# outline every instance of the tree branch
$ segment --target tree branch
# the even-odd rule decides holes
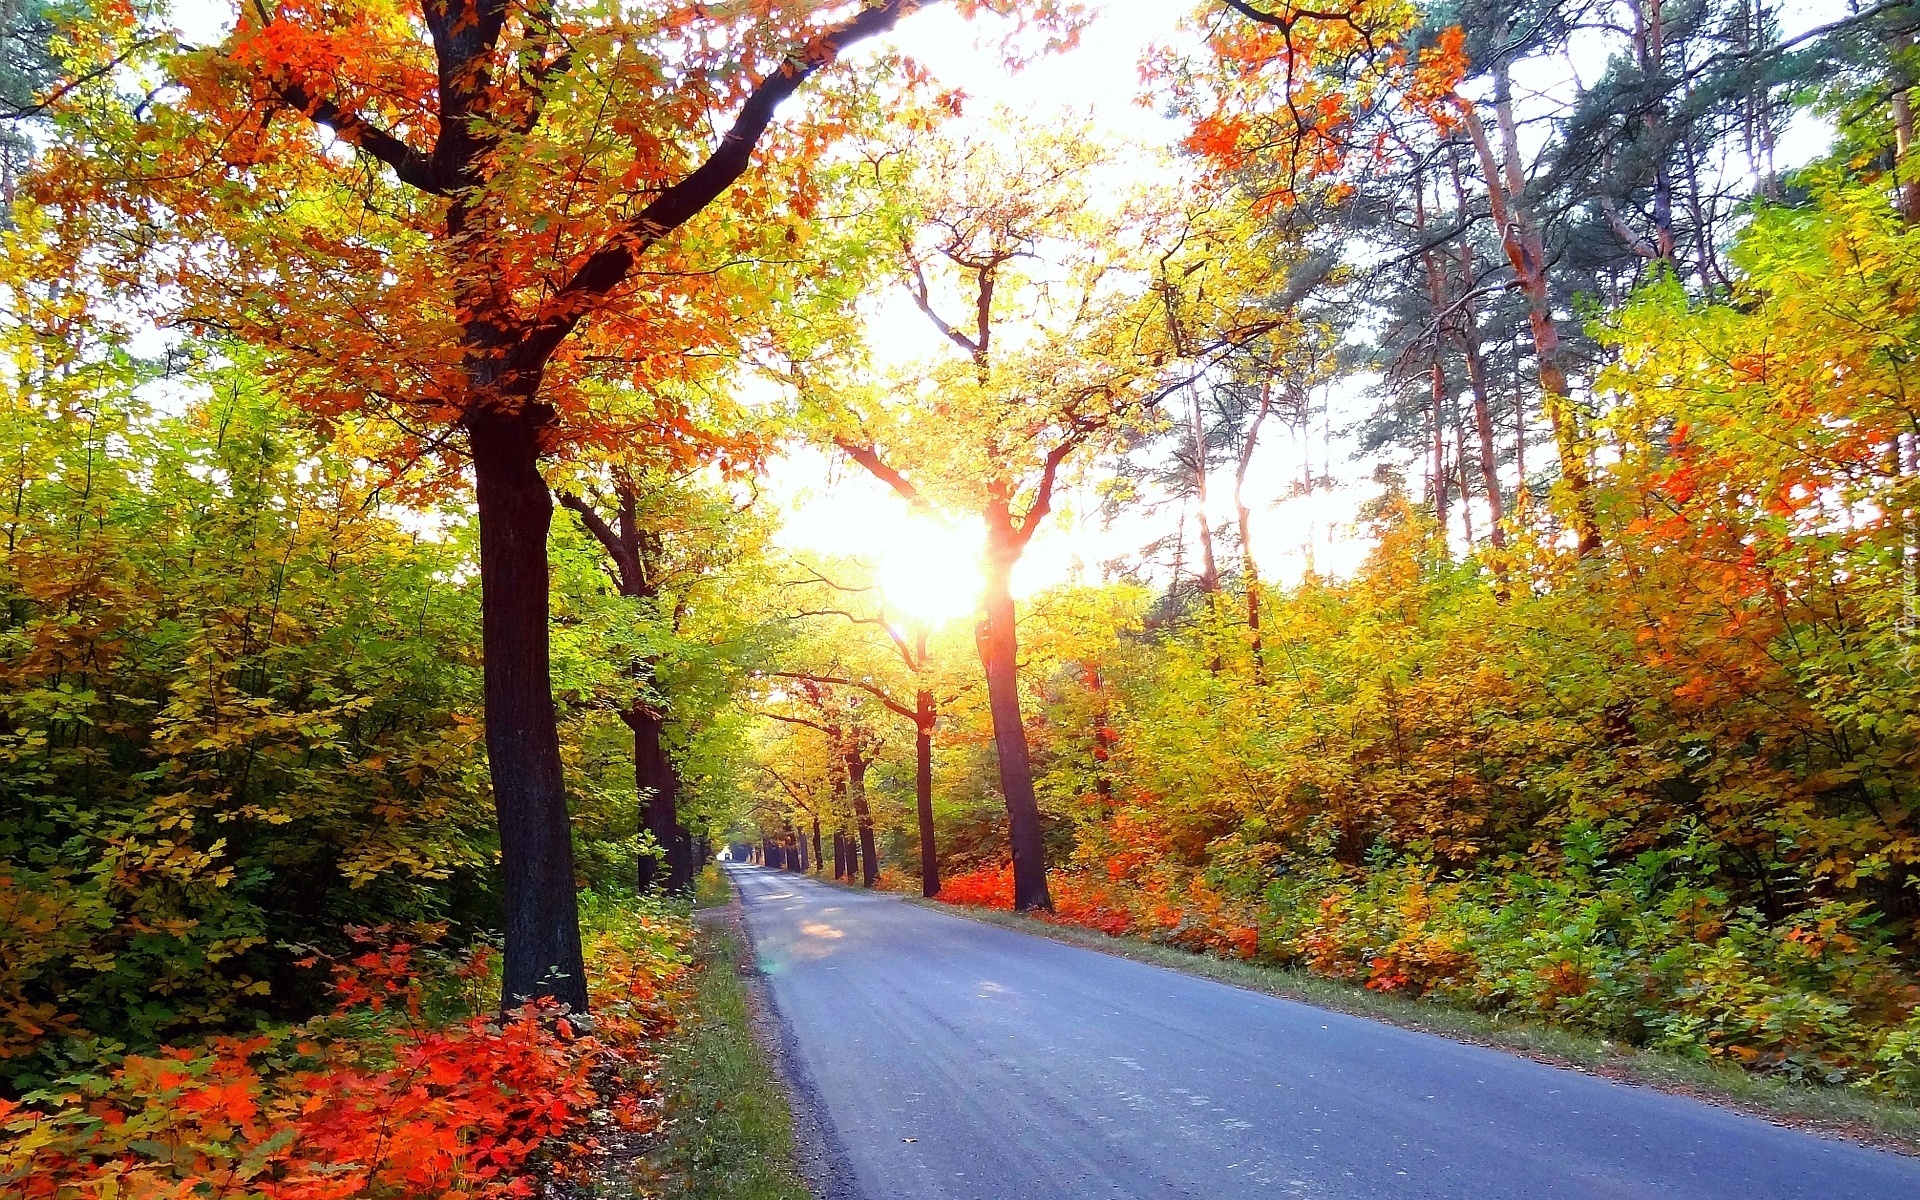
[[[428,157],[399,138],[356,114],[345,111],[329,100],[314,97],[298,84],[274,84],[274,91],[283,103],[391,168],[402,182],[429,194],[443,196],[451,194],[440,181]]]
[[[912,252],[910,243],[903,238],[903,252],[911,270],[913,285],[910,290],[916,305],[942,335],[967,352],[969,356],[977,359],[983,352],[978,344],[940,317],[931,304],[929,287],[922,267],[918,259]]]
[[[588,531],[601,545],[618,569],[622,593],[632,596],[642,595],[642,574],[638,563],[631,560],[617,534],[593,506],[577,495],[566,491],[556,491],[556,497],[562,505],[577,514]]]
[[[1059,467],[1078,444],[1079,438],[1070,438],[1049,451],[1044,461],[1042,475],[1035,501],[1024,516],[1014,539],[1016,547],[1023,550],[1035,533],[1039,524],[1051,510],[1052,495],[1055,489]]]
[[[837,437],[833,443],[877,478],[886,483],[899,495],[910,503],[923,509],[931,509],[915,486],[899,472],[885,463],[872,444],[862,446]]]
[[[898,702],[884,690],[876,685],[855,679],[804,672],[788,672],[774,671],[765,673],[770,677],[788,678],[813,682],[819,684],[855,687],[872,695],[890,710],[909,719],[915,719],[915,710]]]
[[[886,0],[819,34],[802,50],[790,56],[749,94],[733,124],[709,158],[685,178],[665,190],[596,249],[558,291],[508,357],[510,372],[535,376],[561,342],[586,315],[593,303],[622,285],[641,254],[661,238],[686,223],[727,190],[744,173],[778,106],[820,69],[836,60],[848,47],[891,30],[901,17],[939,0]]]

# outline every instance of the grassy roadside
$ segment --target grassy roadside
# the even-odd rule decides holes
[[[741,977],[750,953],[731,921],[699,919],[720,913],[698,914],[697,967],[689,1016],[672,1041],[662,1063],[660,1083],[668,1126],[663,1144],[651,1155],[667,1196],[720,1200],[809,1200],[810,1195],[794,1164],[791,1120],[787,1101],[751,1029],[747,989]],[[728,887],[719,871],[707,871],[699,878],[696,909],[715,909],[728,903]]]
[[[909,896],[908,902],[1074,945],[1353,1015],[1517,1054],[1554,1065],[1676,1093],[1753,1114],[1776,1123],[1841,1136],[1909,1154],[1920,1154],[1920,1110],[1849,1089],[1815,1087],[1754,1075],[1736,1067],[1641,1050],[1579,1032],[1366,989],[1302,971],[1215,958],[1130,937],[1113,937],[1075,926],[1060,925],[1001,910],[951,905]]]

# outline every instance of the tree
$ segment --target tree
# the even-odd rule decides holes
[[[1103,446],[1128,426],[1143,421],[1167,387],[1160,376],[1172,357],[1127,273],[1139,264],[1139,241],[1128,236],[1121,216],[1091,207],[1090,174],[1099,168],[1099,147],[1083,130],[1047,133],[1002,121],[1001,138],[961,139],[922,151],[908,181],[912,211],[901,241],[900,273],[907,293],[948,348],[916,374],[890,386],[907,404],[887,404],[880,395],[833,397],[829,418],[833,441],[842,451],[912,504],[969,512],[984,524],[983,599],[976,644],[986,676],[1019,908],[1049,907],[1040,819],[1020,704],[1012,572],[1052,507],[1071,455]],[[942,315],[948,304],[959,304],[964,320]],[[1007,134],[1020,138],[1020,150],[1004,149]],[[913,419],[920,404],[939,419]]]
[[[831,781],[835,798],[844,795],[850,807],[857,837],[857,849],[863,886],[873,888],[878,882],[879,870],[874,820],[867,789],[867,775],[884,743],[866,719],[858,693],[851,697],[840,693],[830,685],[809,677],[794,677],[794,687],[779,689],[768,697],[773,706],[761,708],[761,715],[779,723],[811,730],[821,735],[824,757],[821,773]]]
[[[692,887],[695,871],[693,838],[680,819],[679,800],[682,784],[671,746],[676,684],[684,683],[698,653],[688,638],[699,635],[688,626],[708,609],[741,613],[737,564],[758,549],[758,533],[736,508],[732,496],[702,487],[696,479],[642,468],[615,467],[578,491],[560,490],[558,501],[573,513],[603,554],[606,572],[618,595],[631,603],[618,620],[639,637],[611,638],[605,650],[626,650],[620,719],[632,733],[634,778],[654,847],[639,856],[636,879],[642,892],[654,886],[658,867],[665,865],[664,887],[681,893]],[[737,623],[709,621],[704,636],[738,645],[745,632]],[[732,583],[735,594],[722,600],[719,593]]]
[[[224,44],[172,59],[181,88],[151,103],[114,109],[50,174],[40,198],[72,215],[72,237],[125,249],[104,265],[112,287],[164,273],[178,300],[174,320],[229,331],[272,352],[268,363],[318,416],[379,410],[403,429],[396,455],[466,456],[479,512],[488,749],[498,815],[506,899],[504,995],[508,1003],[545,994],[585,1007],[564,788],[548,667],[546,540],[552,505],[541,462],[598,445],[652,442],[698,457],[715,447],[671,408],[635,412],[608,380],[694,379],[719,369],[702,352],[732,345],[765,292],[746,283],[754,261],[785,261],[814,198],[813,163],[856,113],[829,93],[799,125],[775,126],[775,109],[854,45],[888,31],[918,0],[849,4],[794,0],[736,9],[671,3],[620,14],[552,1],[518,9],[496,0],[439,0],[392,9],[323,1],[245,5]]]
[[[342,926],[488,919],[494,846],[481,751],[479,655],[470,528],[451,512],[425,537],[418,514],[393,504],[393,479],[347,431],[332,441],[303,426],[294,407],[263,389],[239,347],[190,368],[204,395],[171,416],[152,412],[137,385],[154,376],[97,326],[72,321],[71,292],[10,289],[4,335],[7,393],[0,415],[0,720],[0,1074],[13,1094],[46,1086],[107,1040],[145,1054],[158,1042],[308,1015],[326,1002],[300,947],[345,948]]]

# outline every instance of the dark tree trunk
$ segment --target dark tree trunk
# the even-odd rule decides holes
[[[1018,692],[1015,610],[1008,583],[1015,555],[989,553],[984,597],[985,617],[977,629],[977,645],[986,677],[999,773],[1009,820],[1009,834],[1015,885],[1014,907],[1022,911],[1053,908],[1047,886],[1042,834]]]
[[[857,752],[847,754],[848,790],[856,818],[858,829],[862,885],[870,889],[876,885],[878,876],[877,855],[871,814],[865,791],[865,777],[868,761]]]
[[[937,857],[932,805],[932,773],[931,754],[933,730],[936,717],[934,699],[930,691],[921,688],[916,695],[915,725],[916,731],[916,810],[919,832],[923,897],[930,898],[937,896],[941,887]]]
[[[667,891],[683,891],[693,879],[692,855],[679,851],[684,839],[680,830],[680,772],[674,771],[674,761],[666,751],[666,723],[654,709],[636,704],[621,715],[634,733],[634,783],[647,804],[647,829],[660,849],[659,854],[639,855],[639,890],[650,891],[663,875]],[[664,857],[665,872],[659,871]]]
[[[845,838],[843,832],[836,830],[833,836],[833,875],[836,881],[845,878]]]
[[[579,929],[571,836],[550,680],[547,540],[553,501],[537,467],[542,408],[529,404],[513,416],[479,413],[468,420],[480,529],[485,710],[488,757],[500,835],[504,908],[503,1004],[549,996],[583,1013],[588,1005]]]
[[[818,816],[814,815],[812,819],[812,845],[815,868],[817,871],[823,864],[821,830]]]

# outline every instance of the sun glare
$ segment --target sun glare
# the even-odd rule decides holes
[[[889,612],[897,619],[912,619],[936,627],[976,611],[982,586],[978,539],[974,532],[921,517],[905,517],[898,536],[878,554],[878,578]]]

